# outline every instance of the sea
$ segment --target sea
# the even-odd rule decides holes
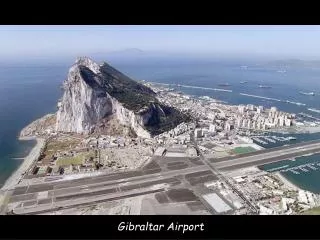
[[[252,104],[267,107],[275,106],[280,110],[298,114],[303,113],[309,114],[320,120],[320,113],[307,110],[312,108],[320,110],[320,69],[290,68],[285,71],[278,69],[257,64],[252,60],[226,60],[222,61],[216,60],[181,60],[172,61],[165,59],[146,59],[137,61],[131,60],[122,61],[118,59],[112,60],[105,56],[104,60],[135,80],[144,80],[152,82],[168,84],[177,90],[196,97],[207,96],[223,101],[229,104]],[[31,122],[46,114],[55,112],[57,108],[57,100],[62,97],[61,83],[66,79],[69,68],[74,62],[63,61],[54,64],[41,62],[37,63],[1,64],[0,70],[0,187],[19,166],[35,144],[35,141],[19,141],[18,136],[21,129]],[[313,192],[320,193],[320,155],[312,155],[298,158],[294,161],[288,160],[265,165],[259,167],[267,171],[278,171],[291,182],[302,188]],[[304,134],[277,134],[271,135],[296,137],[296,141],[269,143],[261,146],[269,148],[291,143],[312,140],[320,138],[320,133]],[[304,95],[299,92],[315,92],[314,96]],[[269,86],[271,88],[260,88],[259,85]],[[223,89],[228,91],[218,91]]]

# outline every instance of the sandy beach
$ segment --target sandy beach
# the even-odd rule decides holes
[[[287,186],[292,189],[297,191],[301,190],[299,187],[292,183],[283,176],[279,173],[281,172],[278,172],[274,174],[278,177],[279,177],[280,180]]]
[[[33,149],[31,150],[29,154],[25,157],[23,162],[19,167],[7,180],[1,190],[7,190],[12,188],[16,186],[30,167],[39,156],[42,148],[43,147],[45,143],[45,139],[41,138],[31,138],[27,137],[29,138],[19,138],[19,140],[28,140],[35,139],[37,142]]]

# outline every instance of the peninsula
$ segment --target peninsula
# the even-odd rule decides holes
[[[283,169],[274,172],[266,172],[256,167],[269,163],[289,159],[308,154],[320,153],[320,143],[317,141],[294,144],[295,138],[271,135],[273,131],[286,130],[309,125],[294,114],[281,111],[274,107],[268,108],[252,105],[229,105],[207,96],[197,97],[184,94],[163,84],[138,81],[132,79],[106,63],[98,64],[86,57],[81,57],[71,66],[67,78],[63,83],[63,96],[58,101],[56,113],[51,113],[31,123],[21,131],[20,139],[36,138],[38,142],[17,171],[7,182],[0,193],[0,212],[18,214],[122,214],[292,214],[299,213],[319,204],[319,196],[290,184],[279,174]],[[266,150],[263,146],[275,142],[284,142],[283,146]]]

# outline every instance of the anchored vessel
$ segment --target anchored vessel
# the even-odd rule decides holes
[[[263,85],[259,85],[259,88],[273,88],[271,86]]]
[[[304,92],[300,91],[299,93],[303,95],[315,96],[314,95],[316,94],[313,92]]]

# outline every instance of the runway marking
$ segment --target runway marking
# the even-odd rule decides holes
[[[109,180],[112,175],[108,174],[104,175],[99,175],[99,177],[103,182],[90,183],[84,185],[72,186],[74,180],[69,180],[61,181],[54,183],[44,183],[32,185],[27,186],[28,191],[32,186],[35,191],[40,184],[48,187],[52,185],[52,189],[48,192],[53,192],[57,190],[61,190],[62,191],[60,196],[66,196],[63,190],[67,191],[73,189],[80,192],[83,191],[90,191],[89,187],[96,187],[91,193],[109,189],[103,185],[112,184],[135,185],[136,183],[140,184],[145,182],[152,181],[155,179],[163,179],[172,177],[176,177],[180,175],[184,175],[210,169],[207,165],[203,165],[199,166],[194,166],[181,170],[181,169],[152,174],[138,175],[125,178],[114,180]],[[293,153],[295,154],[299,154],[299,152],[295,152],[299,147],[293,148],[283,150],[279,150],[262,154],[262,153],[256,155],[244,157],[241,160],[241,157],[234,160],[219,162],[222,166],[225,164],[233,164],[231,166],[257,162],[258,161],[262,161],[272,157],[279,152],[280,152],[276,157]],[[311,151],[315,148],[319,148],[320,143],[315,143],[303,148],[308,150],[305,151]],[[120,193],[124,194],[128,192],[121,191],[121,187],[117,186],[116,188],[119,194]],[[52,196],[50,205],[54,205],[54,200],[57,197]],[[60,188],[56,189],[55,188],[58,184],[67,185]],[[260,155],[262,158],[258,160],[254,159],[256,157]],[[74,184],[77,184],[76,180],[84,180],[80,178],[80,179],[75,180]],[[105,176],[108,180],[102,180]],[[130,171],[129,173],[124,176],[130,176]],[[96,196],[89,196],[92,197],[97,198],[97,194]],[[78,181],[78,185],[82,183]],[[23,194],[16,194],[19,195],[25,195]],[[76,199],[72,201],[78,201]]]
[[[123,179],[115,180],[109,180],[102,182],[88,184],[77,186],[72,186],[55,189],[53,184],[53,190],[49,190],[50,192],[60,190],[62,191],[68,189],[77,189],[82,187],[80,186],[85,186],[89,188],[90,187],[102,185],[110,183],[110,185],[122,183],[124,182],[144,180],[147,181],[153,180],[155,178],[161,178],[179,175],[191,173],[205,170],[207,167],[203,165],[202,166],[198,166],[192,167],[185,169],[182,170],[184,171],[178,170],[167,171],[160,174],[159,173],[142,175]],[[39,185],[44,184],[42,183],[40,184],[36,184],[33,186],[37,187],[37,185]],[[19,195],[25,195],[23,194],[16,194]],[[61,184],[61,182],[58,183]],[[106,177],[108,176],[107,174]],[[51,184],[53,183],[48,183]]]
[[[27,209],[22,207],[14,209],[15,213],[20,214],[38,214],[42,213],[53,212],[61,209],[65,209],[74,208],[80,206],[85,206],[99,203],[100,202],[112,201],[119,200],[123,198],[128,198],[142,195],[151,194],[164,191],[165,189],[161,188],[160,189],[144,191],[145,192],[132,192],[128,194],[120,196],[115,196],[107,198],[104,196],[96,197],[95,196],[93,200],[87,198],[79,200],[80,199],[74,200],[69,200],[62,202],[54,202],[54,204],[49,206],[47,203],[45,206],[40,206],[36,207],[36,209],[29,208]],[[78,201],[78,204],[73,202]]]

